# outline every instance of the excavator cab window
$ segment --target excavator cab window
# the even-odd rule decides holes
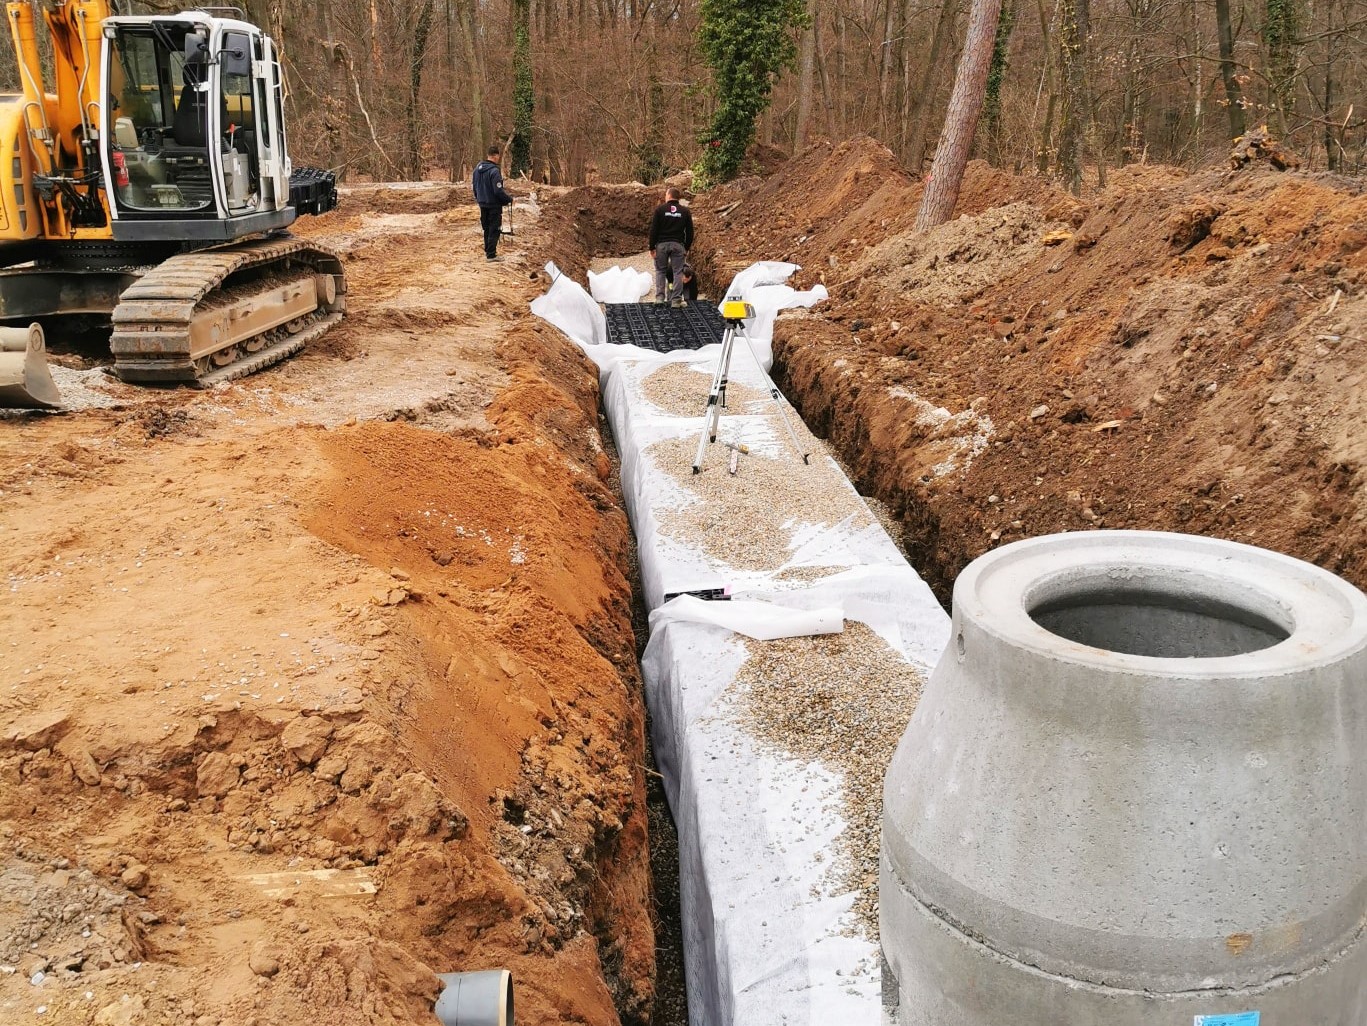
[[[222,194],[229,216],[254,211],[259,195],[249,37],[244,33],[224,33],[227,53],[212,54],[205,35],[188,25],[158,20],[134,26],[120,26],[111,37],[110,84],[110,158],[113,192],[122,217],[213,217],[220,211],[215,194]],[[245,62],[235,54],[245,48]]]

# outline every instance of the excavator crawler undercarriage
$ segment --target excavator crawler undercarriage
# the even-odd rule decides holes
[[[125,381],[154,384],[192,384],[202,386],[248,374],[290,356],[341,319],[344,309],[342,260],[330,250],[294,239],[268,239],[172,256],[125,289],[113,314],[112,348],[115,373]]]

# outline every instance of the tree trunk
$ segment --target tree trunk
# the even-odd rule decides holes
[[[910,99],[907,118],[911,131],[903,158],[909,170],[916,175],[921,174],[928,138],[929,120],[933,111],[933,84],[937,79],[938,68],[941,63],[946,43],[952,34],[958,11],[958,0],[942,0],[930,47],[919,82]],[[907,139],[905,125],[901,137]]]
[[[879,121],[880,137],[890,145],[892,139],[897,112],[892,102],[893,89],[892,78],[894,74],[893,43],[896,33],[894,26],[894,13],[901,0],[885,0],[882,21],[882,38],[880,42],[878,79],[879,93]]]
[[[458,105],[457,45],[455,28],[456,14],[452,0],[445,0],[444,7],[445,47],[445,87],[441,92],[445,102],[444,119],[446,134],[446,157],[448,181],[455,183],[461,179],[461,138],[468,130],[468,126],[460,126],[457,115]]]
[[[513,105],[514,129],[510,175],[517,175],[531,171],[531,156],[534,92],[531,52],[530,0],[514,0],[515,32],[513,63],[514,78]]]
[[[802,36],[799,66],[798,97],[794,135],[794,155],[805,150],[807,139],[807,126],[810,119],[812,106],[816,48],[816,21],[819,11],[816,0],[808,0],[808,13],[811,21]]]
[[[1194,64],[1195,86],[1193,93],[1193,125],[1191,155],[1191,166],[1196,167],[1200,159],[1201,141],[1204,133],[1205,63],[1205,43],[1202,34],[1202,26],[1195,0],[1190,1],[1190,18],[1193,30],[1195,59]]]
[[[1045,0],[1036,0],[1040,24],[1043,58],[1040,84],[1036,99],[1035,113],[1038,113],[1039,93],[1047,94],[1047,100],[1044,120],[1039,133],[1036,154],[1037,170],[1042,174],[1048,173],[1051,162],[1053,147],[1053,127],[1058,95],[1053,72],[1054,64],[1052,41],[1052,17],[1046,13]],[[1055,15],[1058,10],[1056,0]]]
[[[1230,11],[1229,0],[1215,0],[1220,67],[1227,106],[1231,139],[1242,136],[1246,130],[1241,89],[1237,79],[1234,61],[1234,39]]]
[[[345,130],[349,120],[349,113],[346,101],[346,88],[342,76],[342,62],[333,28],[331,5],[325,3],[322,8],[323,47],[327,68],[327,96],[323,98],[323,128],[327,141],[327,159],[329,168],[339,169],[339,178],[345,177],[347,163]]]
[[[423,0],[418,12],[409,64],[409,90],[405,112],[408,131],[408,150],[407,171],[411,180],[423,180],[422,148],[423,144],[422,120],[420,116],[420,99],[423,71],[430,35],[434,0]]]
[[[996,29],[987,85],[984,108],[987,121],[988,159],[995,166],[1002,166],[1001,92],[1008,66],[1010,40],[1015,20],[1015,0],[1006,0]]]
[[[892,69],[892,109],[895,113],[895,132],[888,142],[895,153],[901,153],[906,142],[907,109],[909,101],[908,90],[910,69],[907,61],[908,13],[909,0],[895,0],[895,14],[891,47]]]
[[[1080,195],[1082,182],[1081,144],[1087,115],[1086,49],[1089,15],[1087,0],[1063,0],[1059,40],[1060,76],[1062,83],[1062,105],[1057,164],[1059,176],[1072,192]]]
[[[816,61],[817,71],[821,86],[823,107],[825,114],[827,136],[833,142],[840,138],[839,134],[833,97],[825,60],[821,50],[818,23],[813,21],[813,40],[816,53]]]
[[[1330,115],[1333,98],[1333,65],[1332,42],[1331,38],[1329,58],[1325,71],[1324,94],[1324,111],[1323,142],[1326,152],[1326,165],[1328,170],[1332,172],[1340,170],[1333,122]]]
[[[1002,0],[974,0],[970,13],[966,39],[930,176],[927,181],[915,227],[922,231],[948,221],[953,212],[984,99]]]
[[[474,128],[472,143],[468,155],[472,166],[482,158],[488,144],[494,139],[490,116],[484,94],[485,70],[483,59],[483,47],[477,42],[478,31],[475,19],[475,0],[461,0],[459,11],[459,21],[467,68],[469,73],[470,101]]]
[[[1265,36],[1268,49],[1269,101],[1276,111],[1276,121],[1280,134],[1285,135],[1289,127],[1289,117],[1294,107],[1295,83],[1297,72],[1300,20],[1299,0],[1266,0],[1266,15]]]

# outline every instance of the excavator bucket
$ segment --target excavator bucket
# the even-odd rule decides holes
[[[44,334],[40,325],[35,323],[26,328],[0,327],[0,407],[27,408],[54,408],[60,406],[60,395],[47,367]]]

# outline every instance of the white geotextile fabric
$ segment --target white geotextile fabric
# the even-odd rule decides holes
[[[586,350],[606,343],[606,318],[598,304],[580,284],[568,275],[564,275],[553,262],[548,262],[544,269],[551,280],[551,285],[546,293],[531,302],[530,309],[534,314],[550,322]]]
[[[589,272],[592,293],[549,261],[544,270],[553,282],[548,291],[531,303],[531,312],[553,324],[579,345],[603,372],[617,360],[647,359],[658,355],[654,351],[634,346],[607,344],[606,319],[599,303],[635,302],[654,286],[648,273],[615,266],[601,273]],[[751,265],[736,276],[724,296],[743,299],[755,308],[755,316],[744,323],[751,346],[767,371],[772,365],[772,332],[777,313],[784,308],[811,307],[829,297],[824,284],[800,292],[785,283],[800,267],[792,263],[765,261]],[[707,353],[720,347],[707,347],[689,354]],[[645,282],[641,291],[632,295],[636,282]]]
[[[838,890],[830,870],[837,839],[846,826],[839,810],[839,778],[820,764],[789,760],[756,743],[730,713],[728,693],[744,661],[743,635],[772,637],[834,629],[841,618],[864,622],[910,663],[927,674],[949,639],[948,617],[884,531],[861,514],[862,501],[850,486],[851,515],[835,525],[798,525],[785,567],[845,567],[814,582],[777,579],[777,570],[764,572],[728,566],[694,545],[660,531],[661,513],[680,508],[690,497],[648,449],[661,440],[699,438],[706,395],[721,346],[661,355],[633,348],[577,340],[601,368],[604,403],[621,456],[622,484],[637,540],[652,634],[642,661],[655,753],[679,830],[682,913],[691,1026],[859,1026],[886,1023],[880,951],[859,930],[851,912],[855,894]],[[697,416],[674,417],[646,400],[640,383],[668,363],[689,363],[698,374]],[[794,460],[789,485],[801,490],[803,470],[771,416],[722,413],[718,439],[744,442],[756,454],[781,454]],[[768,338],[758,354],[739,342],[732,359],[731,379],[758,389],[767,382]],[[778,301],[783,284],[756,285],[791,273],[792,265],[757,265],[748,283],[737,278],[749,303]],[[665,594],[728,587],[730,602],[707,602],[682,594],[666,603]],[[723,467],[730,451],[718,444],[708,446],[704,473]],[[830,459],[814,446],[813,463]],[[743,462],[736,486],[746,485]]]
[[[648,616],[651,633],[664,629],[665,624],[676,622],[709,624],[759,640],[841,633],[843,629],[844,609],[835,606],[806,610],[755,600],[728,600],[724,604],[690,595],[680,595],[653,610]]]
[[[615,265],[600,273],[588,271],[589,290],[593,299],[600,303],[610,304],[633,303],[638,301],[648,292],[652,290],[654,284],[652,275],[646,272]]]

